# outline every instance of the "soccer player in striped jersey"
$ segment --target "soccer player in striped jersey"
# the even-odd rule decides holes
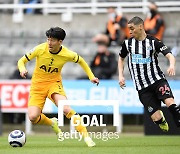
[[[62,133],[60,128],[58,126],[57,118],[50,119],[43,114],[42,110],[44,106],[45,100],[47,97],[54,102],[57,107],[58,105],[58,101],[67,99],[62,83],[61,71],[64,64],[68,62],[74,62],[79,64],[84,70],[88,76],[91,82],[98,85],[99,81],[94,75],[88,65],[81,56],[62,45],[62,43],[66,35],[65,31],[60,27],[51,28],[46,31],[47,42],[41,44],[35,47],[31,52],[24,55],[18,62],[18,66],[20,73],[21,77],[25,78],[28,72],[25,66],[26,63],[36,57],[36,64],[34,72],[32,78],[30,93],[30,98],[28,104],[28,113],[30,121],[34,124],[42,124],[52,126],[53,130],[57,135],[59,140],[61,140]],[[81,133],[84,138],[84,140],[89,147],[95,146],[95,144],[89,136],[86,127],[81,124],[75,127],[77,131]],[[78,115],[74,118],[74,122],[80,120],[80,116],[68,105],[64,106],[64,112],[65,116],[69,119],[74,115]],[[73,72],[73,67],[69,69]]]
[[[169,66],[167,72],[169,76],[175,76],[175,59],[168,48],[159,40],[152,36],[146,34],[144,28],[144,23],[141,18],[136,16],[128,22],[128,26],[130,30],[131,38],[123,42],[119,55],[119,60],[118,64],[119,70],[119,83],[121,88],[124,88],[125,84],[125,79],[123,74],[124,64],[124,60],[127,55],[128,57],[128,65],[130,73],[135,85],[139,95],[139,98],[145,109],[149,114],[156,125],[157,124],[164,131],[168,131],[169,127],[161,110],[161,101],[166,104],[166,105],[173,116],[174,121],[179,128],[180,126],[180,111],[179,107],[175,103],[174,98],[170,87],[166,79],[164,74],[158,65],[158,60],[157,58],[159,53],[162,53],[169,61]]]

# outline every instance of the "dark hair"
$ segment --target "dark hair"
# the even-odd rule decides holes
[[[108,47],[108,44],[106,42],[102,41],[97,41],[97,45],[102,45]]]
[[[134,17],[130,20],[129,20],[128,24],[134,23],[133,24],[135,25],[144,24],[144,22],[140,17],[136,16]]]
[[[54,27],[50,28],[50,29],[46,31],[46,35],[49,39],[49,37],[55,38],[59,40],[64,40],[65,36],[66,36],[66,32],[61,28],[57,27]]]

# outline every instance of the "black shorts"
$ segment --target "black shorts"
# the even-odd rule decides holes
[[[145,110],[151,115],[161,108],[161,100],[163,103],[165,99],[170,98],[174,98],[173,94],[172,93],[171,89],[166,79],[162,79],[157,81],[156,82],[148,87],[143,89],[139,91],[138,90],[139,98],[141,102],[144,106]]]

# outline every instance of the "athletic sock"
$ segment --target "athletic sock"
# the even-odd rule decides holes
[[[51,126],[52,125],[52,121],[42,113],[41,113],[39,117],[32,123],[34,124],[47,125]]]
[[[177,127],[180,127],[180,111],[179,107],[175,104],[173,104],[168,107],[168,108],[172,115],[175,123]]]
[[[161,124],[165,123],[166,122],[165,118],[163,121],[163,116],[160,120],[156,121],[153,122],[158,125]]]
[[[75,128],[79,133],[80,131],[80,133],[84,138],[89,136],[87,130],[85,126],[84,127],[81,123],[77,126],[75,126]],[[78,114],[73,110],[72,110],[65,116],[69,119],[72,119],[70,118],[74,115],[78,115],[73,118],[73,123],[76,124],[76,121],[81,121],[81,118],[79,114]]]

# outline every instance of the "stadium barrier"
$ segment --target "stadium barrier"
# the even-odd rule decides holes
[[[89,80],[64,80],[63,83],[67,96],[69,100],[107,100],[107,101],[114,100],[118,100],[119,104],[119,112],[120,116],[123,114],[143,114],[143,106],[139,101],[137,93],[133,85],[133,81],[126,81],[126,87],[123,91],[119,86],[118,81],[114,80],[104,80],[100,81],[100,85],[98,86],[93,85]],[[32,127],[27,115],[27,106],[29,94],[30,86],[30,81],[26,80],[0,80],[0,91],[1,107],[2,113],[26,113],[26,121],[25,123],[26,133],[31,133]],[[77,111],[75,112],[86,114],[111,114],[113,110],[107,110],[107,106],[84,106],[80,107],[76,106],[71,107]],[[180,104],[180,81],[175,81],[173,80],[169,82],[175,97],[175,100],[178,105]],[[57,114],[58,110],[56,106],[47,98],[43,111],[45,113],[53,113]]]
[[[117,7],[119,10],[120,11],[127,13],[145,13],[147,12],[147,8],[149,1],[147,0],[142,0],[142,2],[137,1],[131,2],[98,2],[98,0],[91,0],[90,2],[84,3],[51,3],[46,0],[43,0],[42,3],[34,4],[18,4],[18,1],[16,0],[14,4],[0,4],[0,10],[9,9],[17,9],[21,10],[29,8],[36,9],[43,9],[43,14],[56,13],[69,13],[67,12],[74,13],[89,13],[93,14],[102,13],[106,13],[108,7]],[[156,3],[159,8],[159,11],[162,12],[179,12],[180,10],[180,2],[178,1],[158,1]]]

